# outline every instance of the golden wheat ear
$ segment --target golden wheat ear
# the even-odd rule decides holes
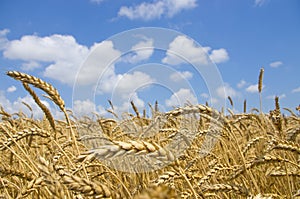
[[[31,75],[30,75],[16,71],[9,71],[8,70],[7,75],[15,79],[16,80],[21,81],[25,86],[28,84],[33,85],[33,86],[42,90],[49,95],[50,99],[59,107],[64,114],[68,124],[70,126],[70,130],[72,138],[75,144],[76,148],[79,154],[78,146],[77,145],[75,133],[73,132],[72,125],[66,110],[65,107],[65,103],[63,99],[61,97],[58,91],[50,84],[38,78]],[[49,112],[48,114],[47,111],[44,113],[49,116]],[[51,124],[52,123],[51,118],[49,120]],[[45,111],[44,109],[43,109],[42,107],[43,111]]]
[[[258,84],[258,89],[260,100],[260,113],[262,113],[262,96],[263,82],[264,69],[263,66],[260,70]]]
[[[33,86],[42,90],[48,94],[56,105],[64,112],[65,112],[65,103],[63,99],[61,97],[58,91],[50,84],[36,77],[23,73],[16,71],[9,71],[8,70],[7,75],[15,79],[25,83],[33,85]]]

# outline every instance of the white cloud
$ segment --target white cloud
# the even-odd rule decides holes
[[[85,116],[89,115],[93,112],[96,112],[96,107],[94,103],[88,99],[86,100],[78,100],[74,101],[73,106],[73,113],[77,116]]]
[[[45,72],[45,76],[53,78],[65,83],[72,85],[74,82],[75,77],[81,63],[87,56],[90,50],[85,46],[81,45],[77,43],[74,37],[66,35],[59,35],[55,34],[50,36],[44,37],[39,37],[35,35],[28,35],[24,36],[19,40],[14,40],[9,42],[5,48],[3,53],[4,57],[10,59],[26,61],[27,63],[23,64],[23,69],[32,69],[37,68],[40,62],[52,63],[46,68]]]
[[[32,113],[35,119],[36,118],[42,118],[44,115],[43,111],[40,108],[35,102],[31,96],[29,95],[24,96],[26,97],[19,97],[16,101],[12,101],[12,102],[8,99],[5,96],[3,91],[0,91],[0,104],[4,109],[6,111],[11,114],[14,113],[21,111],[27,115],[28,116],[32,115],[31,114],[30,110],[21,102],[26,102],[32,109]],[[41,100],[41,101],[47,108],[51,110],[50,104],[46,101],[45,100]],[[55,112],[55,110],[52,110],[52,112]]]
[[[100,43],[96,43],[91,47],[84,46],[77,43],[75,39],[71,36],[65,35],[59,35],[55,34],[47,37],[39,37],[35,35],[30,35],[24,36],[19,40],[10,41],[4,50],[3,54],[6,58],[15,60],[18,59],[26,62],[22,64],[22,70],[33,70],[40,67],[43,62],[45,66],[44,75],[51,78],[72,86],[76,80],[79,85],[87,85],[96,83],[104,70],[107,69],[107,75],[102,78],[108,78],[111,76],[115,76],[114,67],[113,63],[110,62],[120,57],[121,52],[115,49],[112,41],[104,41]],[[80,66],[84,63],[85,63],[81,69]],[[89,55],[89,59],[86,59]]]
[[[294,89],[293,88],[292,93],[295,93],[300,92],[300,87]]]
[[[158,19],[162,17],[163,16],[172,17],[183,10],[186,10],[194,8],[197,6],[196,1],[198,0],[157,0],[150,3],[146,2],[142,2],[141,4],[134,6],[129,7],[123,6],[119,9],[118,16],[123,16],[128,18],[132,20],[136,19],[149,20]]]
[[[229,57],[227,52],[226,49],[222,48],[221,49],[213,50],[212,50],[210,55],[209,56],[211,60],[215,63],[221,63],[225,62],[229,60]]]
[[[41,64],[39,62],[35,61],[30,61],[26,63],[23,63],[22,65],[22,69],[27,71],[31,71],[41,67]]]
[[[89,59],[85,60],[84,64],[80,70],[80,72],[76,78],[77,83],[81,84],[82,85],[95,84],[101,76],[102,82],[108,81],[115,77],[116,75],[114,69],[114,63],[112,63],[112,59],[113,61],[121,56],[121,52],[115,49],[112,41],[102,41],[104,42],[94,44],[90,49],[90,53],[88,58]],[[54,67],[55,72],[60,72],[58,67]],[[50,67],[46,68],[50,70]]]
[[[244,80],[241,80],[237,85],[238,88],[242,88],[248,83]]]
[[[9,41],[6,36],[10,31],[7,29],[2,29],[4,30],[0,30],[0,50],[2,50],[6,48],[8,43],[9,43]]]
[[[103,115],[107,113],[105,109],[101,106],[100,105],[96,107],[95,103],[88,99],[84,100],[75,100],[73,104],[73,109],[72,107],[73,112],[76,117],[86,116],[90,116],[94,114],[92,113],[96,113],[102,115]]]
[[[179,81],[191,79],[193,76],[194,75],[190,72],[188,71],[185,71],[181,72],[175,72],[170,75],[170,79],[175,82],[179,82]]]
[[[131,49],[131,50],[135,52],[132,54],[130,54],[124,58],[125,60],[123,61],[126,61],[130,63],[137,63],[141,61],[146,60],[150,58],[154,51],[153,43],[153,39],[145,38],[144,37],[144,41],[142,41],[133,46]]]
[[[102,91],[106,92],[111,92],[113,89],[113,93],[120,97],[124,100],[127,100],[130,95],[134,93],[139,89],[142,89],[152,84],[155,80],[147,74],[139,71],[135,71],[135,72],[131,74],[127,73],[122,75],[118,75],[113,82],[103,82],[106,84],[111,84],[109,85],[104,85],[105,90]]]
[[[182,63],[191,62],[191,64],[202,64],[206,65],[206,64],[210,63],[210,60],[216,63],[220,63],[225,62],[229,60],[229,57],[227,52],[224,48],[211,50],[211,47],[201,47],[195,44],[193,40],[188,38],[184,36],[177,36],[169,45],[169,47],[166,53],[166,57],[162,58],[162,62],[165,63],[172,65],[178,65]]]
[[[280,98],[278,99],[286,98],[286,94],[280,94],[282,95],[277,96],[279,95],[270,95],[265,98],[269,99],[273,99],[274,100],[276,96]]]
[[[137,107],[144,107],[144,101],[138,97],[138,91],[142,91],[144,89],[148,87],[156,81],[153,78],[147,74],[139,71],[136,71],[131,74],[130,73],[114,75],[110,76],[106,81],[100,82],[100,86],[98,92],[103,93],[107,93],[111,94],[112,98],[111,99],[115,107],[116,112],[122,112],[127,111],[130,106],[130,101],[134,101]]]
[[[175,106],[185,106],[183,105],[187,102],[190,102],[192,104],[197,104],[197,100],[196,96],[192,93],[190,89],[183,89],[182,87],[179,91],[174,93],[170,98],[165,101],[166,105],[166,106],[170,107]]]
[[[271,66],[269,67],[276,68],[277,68],[283,64],[281,61],[276,61],[274,62],[273,62],[269,64]]]
[[[218,88],[217,89],[216,91],[218,96],[221,98],[223,98],[223,99],[228,97],[228,96],[232,97],[236,97],[240,94],[237,91],[232,88],[229,84],[225,83],[224,86],[222,86]]]
[[[121,7],[118,13],[119,16],[124,16],[132,20],[135,19],[151,20],[153,19],[160,18],[165,11],[164,8],[164,4],[162,1],[158,1],[154,3],[146,3],[144,2],[134,7],[127,7],[125,6]]]
[[[255,84],[248,86],[246,89],[247,92],[252,93],[257,93],[258,91],[258,84]],[[264,85],[261,87],[263,88],[266,86]]]
[[[14,86],[11,86],[7,88],[7,92],[12,93],[10,92],[14,92],[18,89]]]
[[[87,55],[88,51],[87,47],[78,44],[73,36],[55,34],[50,36],[44,37],[39,37],[35,35],[28,35],[24,36],[19,40],[14,40],[9,42],[9,46],[5,49],[4,54],[5,57],[11,59],[19,59],[27,61],[36,61],[53,62],[59,60],[69,60],[71,56],[73,59],[77,56],[82,56],[82,54]]]
[[[255,0],[255,1],[254,5],[256,6],[260,6],[259,7],[266,3],[266,0]]]
[[[180,12],[183,10],[186,10],[195,8],[197,6],[196,2],[198,1],[196,0],[165,0],[166,7],[167,13],[168,16],[171,17]]]
[[[141,99],[139,97],[137,93],[135,91],[134,93],[130,93],[132,94],[126,97],[129,99],[124,100],[121,104],[120,106],[116,106],[115,108],[115,112],[120,113],[118,114],[125,112],[131,112],[132,108],[131,103],[129,102],[133,101],[136,107],[139,108],[144,108],[145,106],[145,102]]]
[[[154,81],[149,75],[137,71],[131,74],[116,74],[113,60],[120,58],[121,52],[115,49],[112,41],[104,41],[100,43],[96,43],[89,48],[85,46],[78,44],[72,36],[57,35],[53,35],[45,37],[41,37],[34,35],[22,37],[18,40],[9,41],[3,52],[5,57],[14,60],[18,59],[24,61],[22,69],[32,70],[45,64],[44,75],[72,86],[76,80],[79,85],[95,85],[100,77],[103,84],[99,84],[98,91],[110,94],[113,92],[117,99],[122,100],[118,105],[128,98],[128,96],[132,96],[138,105],[145,103],[137,96],[136,90],[143,86],[146,87]],[[129,60],[133,62],[149,58],[153,52],[153,41],[149,39],[141,42],[131,48],[137,53]],[[92,111],[93,104],[89,101],[77,101],[74,105],[76,113],[83,114]],[[147,47],[148,49],[144,51],[140,51],[137,49]],[[96,110],[100,111],[99,106]]]
[[[162,60],[163,63],[174,65],[178,65],[182,63],[187,63],[185,62],[189,61],[193,64],[197,63],[200,64],[207,64],[209,61],[208,57],[206,51],[207,53],[208,48],[203,48],[199,47],[190,39],[184,36],[177,36],[169,45],[169,49],[167,50],[166,55]]]

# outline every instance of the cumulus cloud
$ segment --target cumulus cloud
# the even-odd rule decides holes
[[[300,92],[300,87],[294,89],[293,88],[292,93],[295,93]]]
[[[7,29],[2,29],[4,30],[0,30],[0,50],[2,50],[6,48],[8,43],[9,43],[9,41],[6,36],[10,31]]]
[[[188,71],[184,71],[182,72],[175,72],[170,75],[170,80],[174,81],[175,82],[179,82],[179,81],[191,79],[193,76],[194,75],[190,72]]]
[[[110,88],[107,86],[105,91],[108,92],[112,90],[113,88],[113,93],[125,100],[126,99],[131,95],[129,94],[135,93],[138,89],[142,89],[152,84],[155,80],[147,74],[139,71],[135,71],[135,72],[131,74],[129,73],[122,74],[117,75],[116,80],[116,82],[110,86],[113,86]]]
[[[122,6],[118,12],[118,16],[125,17],[126,17],[132,20],[137,19],[141,19],[146,21],[149,20],[158,19],[164,16],[168,17],[172,17],[177,14],[183,10],[186,10],[194,8],[197,6],[196,1],[198,0],[157,0],[150,3],[146,2],[142,2],[142,3],[135,6]]]
[[[102,115],[106,114],[107,113],[103,107],[101,106],[96,106],[95,103],[88,99],[84,100],[75,100],[73,104],[73,109],[72,107],[73,112],[77,117],[86,116],[90,116],[94,113],[96,113]]]
[[[210,60],[216,63],[220,63],[225,62],[229,60],[229,57],[227,52],[224,48],[211,50],[211,47],[201,47],[195,44],[193,40],[188,38],[185,36],[177,36],[169,45],[169,47],[166,53],[166,55],[162,60],[163,63],[166,63],[172,65],[178,65],[183,63],[190,62],[193,64],[201,64],[205,65],[211,62],[210,61]]]
[[[89,99],[85,100],[75,100],[73,104],[73,111],[76,116],[79,116],[88,115],[94,112],[96,112],[96,108],[95,104],[90,100]]]
[[[21,60],[26,62],[22,67],[29,70],[39,67],[39,63],[43,62],[48,63],[52,63],[45,69],[45,76],[53,78],[65,83],[69,84],[73,84],[76,73],[82,61],[88,56],[89,50],[86,46],[81,45],[77,43],[74,37],[67,35],[60,35],[56,34],[51,36],[41,37],[34,35],[29,35],[23,36],[20,40],[16,40],[10,41],[5,48],[3,54],[5,58],[16,60]]]
[[[31,116],[29,115],[33,114],[34,118],[42,118],[44,115],[43,111],[40,108],[35,102],[31,96],[29,95],[24,96],[26,97],[20,97],[16,100],[14,101],[10,101],[10,100],[6,98],[3,91],[0,91],[0,105],[9,113],[16,113],[20,111],[21,111],[28,116]],[[46,101],[45,100],[41,100],[41,104],[42,102],[47,108],[51,110],[50,104]],[[32,113],[25,105],[21,102],[26,102],[32,109]],[[52,112],[56,112],[53,108],[52,111]]]
[[[229,56],[226,50],[227,49],[222,48],[221,49],[213,50],[211,52],[209,56],[210,59],[215,63],[221,63],[225,62],[229,60]]]
[[[35,61],[30,61],[26,63],[23,63],[22,65],[22,69],[27,71],[31,71],[41,67],[41,64],[39,62]]]
[[[150,76],[140,72],[135,72],[132,74],[116,74],[113,60],[120,58],[121,54],[120,50],[115,49],[112,41],[105,41],[97,43],[90,47],[78,44],[74,37],[66,35],[59,35],[55,34],[50,36],[42,37],[35,35],[27,35],[20,38],[19,40],[7,41],[3,49],[3,54],[5,58],[23,61],[22,70],[35,70],[33,69],[44,67],[44,76],[52,78],[72,86],[76,79],[77,85],[91,85],[96,84],[99,76],[104,84],[99,84],[99,88],[102,92],[111,94],[114,90],[117,99],[126,100],[130,94],[139,106],[144,103],[135,92],[138,85],[146,85],[153,81]],[[147,59],[153,54],[153,40],[149,39],[145,39],[132,47],[134,53],[129,60],[132,63]],[[89,99],[84,100],[78,100],[74,102],[74,112],[78,115],[82,115],[90,113],[94,110],[100,112],[104,110],[103,107],[96,107]],[[8,31],[1,31],[0,35],[5,38]],[[10,88],[6,91],[12,92],[14,88]],[[145,50],[139,50],[142,48],[148,48]],[[10,104],[9,99],[6,103]],[[16,110],[10,105],[11,109]],[[101,77],[102,72],[104,75]],[[89,59],[85,59],[89,56]]]
[[[139,71],[135,71],[132,73],[127,73],[123,74],[113,75],[106,81],[100,82],[100,87],[98,88],[98,92],[103,93],[109,93],[112,97],[112,101],[115,106],[115,110],[118,112],[123,112],[127,110],[130,105],[130,101],[134,101],[137,107],[144,107],[144,101],[138,97],[138,91],[142,91],[144,89],[148,87],[156,81],[153,78],[147,74]]]
[[[239,94],[236,90],[231,87],[228,83],[225,83],[224,86],[222,86],[218,88],[217,89],[216,91],[218,96],[221,98],[224,98],[222,99],[229,97],[227,96],[233,97],[237,97]]]
[[[241,80],[237,85],[238,88],[242,88],[248,83],[244,80]]]
[[[136,92],[132,93],[127,97],[128,99],[123,101],[120,106],[115,107],[115,112],[120,113],[127,112],[131,112],[132,108],[131,103],[129,102],[133,101],[136,107],[139,108],[144,108],[145,106],[145,102],[141,99],[139,97],[137,93]]]
[[[29,35],[23,36],[20,40],[16,40],[10,41],[8,47],[5,49],[4,54],[5,57],[11,59],[18,59],[28,61],[36,61],[53,62],[59,60],[67,60],[71,57],[75,59],[77,55],[82,56],[82,54],[86,55],[88,52],[88,48],[84,46],[78,44],[73,36],[65,35],[61,35],[55,34],[53,35],[44,37],[40,37],[35,35]]]
[[[45,65],[44,76],[51,78],[72,86],[75,81],[80,85],[86,85],[95,84],[105,69],[107,72],[105,78],[110,78],[111,75],[115,76],[114,67],[112,60],[115,60],[121,56],[121,52],[115,49],[112,41],[105,41],[97,43],[90,47],[78,44],[73,36],[56,34],[51,36],[41,37],[34,35],[27,35],[18,40],[9,41],[4,49],[3,54],[5,58],[25,61],[22,65],[22,70],[33,70],[41,67],[42,64]],[[133,59],[142,59],[139,57],[145,58],[145,54],[142,54]],[[89,59],[85,59],[89,56]],[[80,66],[84,66],[81,69]]]
[[[7,88],[7,92],[11,93],[16,91],[18,89],[14,86],[11,86]]]
[[[29,95],[22,97],[17,98],[15,101],[11,101],[5,96],[3,91],[0,90],[0,104],[4,109],[6,111],[9,113],[16,113],[20,111],[22,112],[29,117],[32,115],[30,114],[32,114],[34,118],[38,118],[40,119],[44,117],[44,113],[40,108],[35,102],[33,98]],[[87,99],[88,100],[78,100],[74,101],[72,110],[75,116],[78,117],[85,116],[89,116],[93,114],[91,113],[99,113],[97,114],[103,115],[107,113],[105,109],[101,106],[96,106],[91,100]],[[64,118],[64,116],[62,112],[53,105],[53,106],[46,101],[45,100],[41,100],[41,101],[50,111],[54,118],[59,119]],[[31,112],[22,102],[24,102],[30,106],[32,110]],[[10,87],[9,87],[7,91],[10,89],[14,90],[14,86]]]
[[[249,86],[246,88],[246,90],[247,92],[252,93],[258,93],[258,84],[254,84]],[[263,88],[266,86],[264,85],[261,87]]]
[[[101,78],[105,80],[107,79],[108,80],[115,76],[114,65],[115,64],[111,62],[117,59],[121,56],[121,52],[119,50],[115,49],[114,45],[112,41],[102,41],[102,42],[94,44],[90,49],[90,53],[88,59],[86,60],[85,61],[76,78],[76,82],[81,85],[85,85],[94,84],[98,81],[98,78]],[[53,70],[58,71],[58,68],[54,67]],[[49,66],[47,69],[51,69]]]
[[[145,86],[154,81],[150,76],[144,73],[136,71],[131,74],[116,74],[115,69],[115,61],[125,61],[120,59],[122,52],[116,49],[112,41],[103,41],[95,44],[90,47],[78,44],[74,37],[66,35],[60,35],[56,34],[51,36],[41,37],[34,35],[26,35],[17,40],[9,41],[3,50],[4,57],[10,59],[23,61],[22,70],[35,70],[33,69],[44,67],[44,76],[57,80],[73,87],[75,80],[78,86],[90,86],[95,85],[99,79],[101,83],[96,90],[106,94],[111,94],[113,91],[117,99],[126,100],[130,94],[137,102],[137,104],[143,104],[142,100],[138,98],[136,91],[141,86]],[[153,54],[153,40],[145,37],[141,36],[142,40],[132,47],[133,52],[127,61],[131,63],[135,63],[142,60],[148,59]],[[92,105],[90,101],[79,101],[74,104],[79,113],[82,114],[88,111],[79,110],[80,106],[87,107],[87,110],[91,109]],[[8,31],[2,31],[2,35],[6,35]]]
[[[188,61],[192,63],[193,64],[206,64],[210,61],[207,55],[207,48],[201,48],[196,45],[193,41],[185,36],[177,36],[169,45],[169,47],[166,53],[166,57],[163,58],[161,62],[172,65],[178,65],[182,63],[186,63]]]
[[[276,68],[277,68],[283,64],[284,63],[280,61],[277,61],[273,62],[269,64],[271,66],[269,67]]]
[[[148,3],[144,2],[136,6],[132,7],[127,7],[125,6],[121,7],[118,13],[119,16],[124,16],[132,20],[135,19],[150,20],[158,18],[160,18],[165,11],[164,9],[164,5],[162,1],[158,1],[154,3]]]
[[[184,106],[185,103],[190,102],[192,104],[197,104],[197,99],[195,95],[194,95],[190,89],[186,89],[182,88],[181,89],[173,94],[172,95],[170,98],[165,101],[166,106],[170,107],[177,106]]]
[[[137,63],[141,61],[146,60],[150,58],[154,51],[153,43],[153,39],[145,38],[143,39],[145,40],[141,41],[132,47],[131,49],[133,52],[124,58],[124,61],[126,61],[130,63]]]

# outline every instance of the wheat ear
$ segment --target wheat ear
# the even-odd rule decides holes
[[[56,105],[63,111],[65,111],[65,104],[63,100],[57,90],[50,84],[36,77],[23,73],[16,71],[9,71],[8,70],[7,75],[17,80],[33,85],[33,86],[42,90],[48,94]]]
[[[258,84],[258,88],[260,99],[260,112],[262,112],[262,94],[261,94],[263,87],[263,82],[264,68],[261,68],[260,71]]]
[[[234,104],[233,106],[233,101],[231,97],[229,96],[228,95],[228,99],[232,108],[233,108]]]
[[[24,83],[30,84],[37,88],[41,89],[49,95],[54,103],[59,107],[64,114],[68,124],[70,127],[71,135],[76,148],[78,155],[79,153],[78,145],[77,145],[75,133],[73,132],[72,125],[69,118],[66,110],[64,101],[61,97],[58,91],[50,84],[36,77],[23,73],[16,71],[8,71],[7,74],[9,76]]]
[[[246,113],[247,111],[247,100],[245,98],[243,105],[243,112]]]

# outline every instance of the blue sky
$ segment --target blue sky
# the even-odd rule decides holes
[[[78,114],[84,114],[93,111],[103,114],[109,106],[107,100],[112,99],[117,111],[122,112],[127,110],[131,99],[141,110],[158,100],[161,110],[168,110],[175,106],[183,105],[187,101],[193,103],[209,103],[218,107],[228,105],[227,96],[231,96],[234,102],[234,109],[237,113],[242,110],[244,99],[247,99],[248,108],[259,107],[259,98],[256,86],[260,67],[264,67],[263,110],[266,112],[273,108],[275,94],[280,97],[280,104],[293,110],[299,105],[300,93],[299,67],[300,61],[300,2],[296,0],[226,0],[151,0],[147,1],[125,0],[121,1],[103,0],[42,0],[1,0],[0,5],[0,65],[1,69],[0,104],[9,112],[23,111],[29,113],[22,101],[26,102],[32,106],[36,117],[43,115],[19,82],[14,81],[5,75],[6,70],[16,70],[40,77],[55,86],[60,92],[68,107]],[[41,98],[56,116],[60,115],[58,109],[45,98]]]

